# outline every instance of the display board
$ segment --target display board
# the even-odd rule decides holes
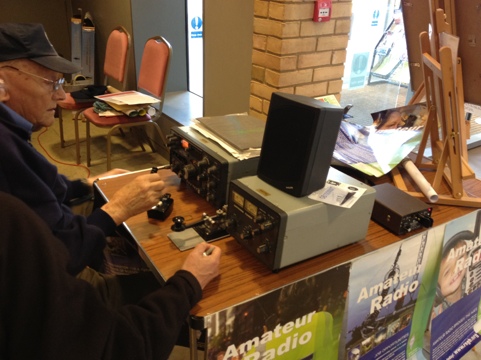
[[[208,358],[223,359],[286,359],[358,360],[385,359],[459,359],[481,340],[481,242],[479,237],[481,211],[476,211],[448,223],[437,226],[343,264],[301,280],[206,317]]]
[[[479,89],[481,85],[481,63],[479,60],[481,57],[481,28],[479,20],[479,11],[481,10],[479,1],[471,0],[454,2],[455,21],[453,21],[456,31],[455,35],[460,38],[459,47],[459,55],[462,63],[463,83],[465,102],[474,104],[481,105],[481,93]],[[412,90],[415,91],[423,82],[421,54],[419,44],[419,34],[424,31],[429,31],[430,15],[429,5],[431,0],[425,0],[419,1],[410,0],[402,2],[402,5],[410,67]]]

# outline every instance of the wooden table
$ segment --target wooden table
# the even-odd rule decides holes
[[[198,320],[198,326],[202,328],[204,316],[215,313],[260,295],[349,261],[375,250],[409,237],[415,233],[409,233],[403,236],[397,236],[371,220],[367,235],[364,240],[281,269],[278,273],[274,273],[254,257],[231,236],[214,242],[222,251],[220,270],[220,276],[211,282],[204,290],[203,298],[191,311],[192,319]],[[216,209],[198,196],[170,170],[159,170],[167,185],[165,192],[169,192],[174,200],[173,211],[170,217],[166,221],[149,220],[146,213],[135,216],[125,222],[127,228],[140,247],[148,264],[165,279],[171,277],[181,266],[189,251],[179,251],[166,235],[171,233],[172,217],[183,216],[186,223],[200,220],[203,213],[214,216]],[[119,188],[140,174],[147,173],[151,170],[147,170],[101,179],[96,182],[96,187],[107,200]],[[434,227],[476,210],[469,207],[447,206],[432,204]],[[467,193],[479,195],[481,191],[481,184],[475,178],[466,184]],[[388,178],[376,179],[380,182],[390,181]]]

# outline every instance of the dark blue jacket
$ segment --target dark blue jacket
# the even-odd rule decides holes
[[[88,217],[74,215],[68,205],[71,200],[85,195],[88,190],[80,180],[71,181],[64,176],[58,173],[57,167],[53,165],[30,144],[31,124],[0,102],[0,191],[9,193],[20,199],[38,214],[47,224],[55,236],[59,238],[66,246],[70,255],[68,270],[71,274],[78,274],[86,265],[97,269],[101,262],[102,253],[106,243],[105,237],[114,233],[116,225],[109,215],[102,210],[97,209]]]
[[[89,284],[68,274],[65,270],[67,259],[67,251],[44,224],[27,206],[14,197],[0,192],[0,321],[0,359],[18,359],[55,360],[59,359],[80,360],[90,359],[119,360],[168,359],[191,308],[201,299],[202,291],[198,281],[190,272],[181,269],[159,289],[146,296],[134,305],[124,306],[117,311],[109,310],[99,297],[97,291]]]

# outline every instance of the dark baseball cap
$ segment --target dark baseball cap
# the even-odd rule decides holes
[[[49,40],[42,24],[30,23],[0,23],[0,62],[5,61],[19,59],[29,59],[47,68],[60,73],[69,74],[78,72],[82,69],[73,63],[58,55],[58,54]]]

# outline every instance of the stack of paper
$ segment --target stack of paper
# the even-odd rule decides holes
[[[241,160],[259,156],[263,139],[265,127],[265,121],[245,114],[234,114],[222,116],[195,118],[193,128],[200,132],[206,137],[215,141],[233,156]]]
[[[120,114],[124,114],[132,117],[145,115],[152,104],[158,103],[161,101],[156,98],[137,91],[124,91],[120,92],[96,96],[96,98],[104,102],[117,111],[118,112],[107,111],[99,115],[103,116],[116,116]]]

